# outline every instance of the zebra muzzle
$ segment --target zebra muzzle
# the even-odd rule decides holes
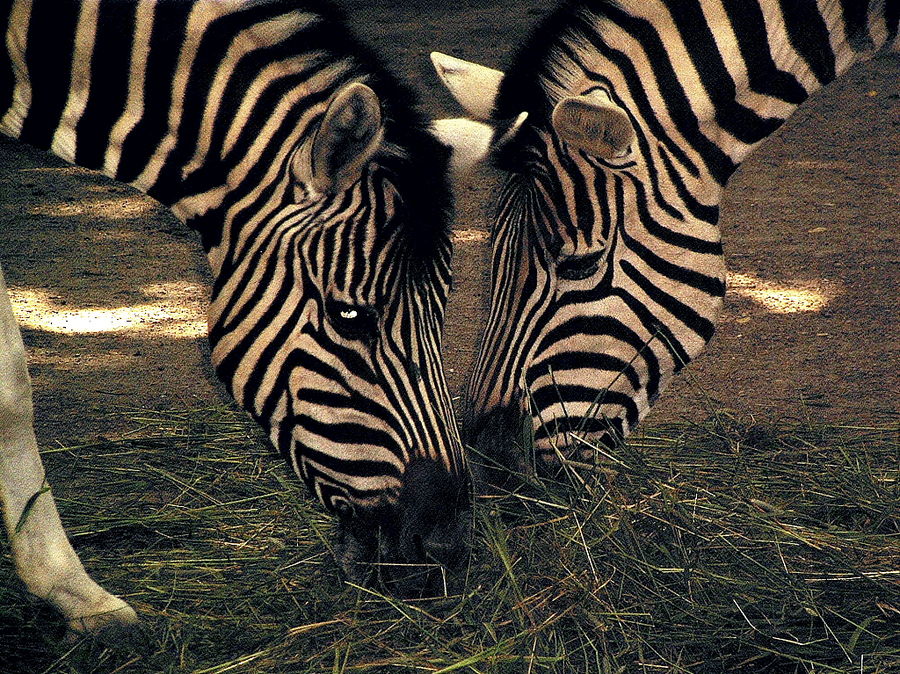
[[[491,491],[491,486],[504,489],[510,487],[516,476],[527,471],[527,459],[533,444],[531,415],[525,414],[521,404],[514,403],[493,408],[486,412],[476,415],[467,415],[464,421],[463,442],[470,450],[468,455],[477,494]]]
[[[455,584],[455,572],[463,567],[468,555],[471,526],[471,501],[468,477],[451,474],[443,465],[428,459],[418,459],[407,466],[397,503],[341,520],[335,550],[339,562],[349,580],[357,584],[378,587],[404,597],[442,596]]]

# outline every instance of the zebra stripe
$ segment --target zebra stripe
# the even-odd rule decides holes
[[[208,330],[215,370],[236,400],[266,429],[272,442],[328,509],[338,512],[359,549],[413,563],[457,529],[457,514],[467,501],[464,458],[440,360],[441,334],[449,288],[451,248],[447,215],[446,152],[409,102],[412,97],[346,29],[339,13],[321,2],[277,0],[4,0],[0,12],[5,49],[0,54],[0,132],[134,186],[163,203],[200,235],[214,275]],[[442,509],[416,507],[416,503],[442,502]]]
[[[636,427],[672,376],[704,349],[714,332],[725,290],[725,269],[717,222],[720,197],[729,177],[756,145],[778,128],[807,97],[859,61],[897,42],[898,5],[880,0],[583,0],[563,3],[519,50],[497,91],[491,120],[499,127],[525,110],[528,119],[513,140],[494,147],[493,162],[507,173],[492,232],[493,266],[491,308],[468,391],[464,436],[480,453],[508,460],[524,416],[530,419],[536,454],[553,464],[560,450],[579,460],[597,460],[594,450],[580,439],[612,444]],[[480,67],[455,61],[437,69],[462,103],[474,94],[464,91],[466,69]],[[629,127],[627,145],[613,148],[624,127]]]

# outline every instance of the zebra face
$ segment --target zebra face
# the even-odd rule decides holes
[[[562,458],[592,460],[597,448],[622,437],[648,407],[659,384],[660,369],[651,345],[652,339],[629,315],[628,301],[617,286],[622,263],[630,264],[621,249],[623,234],[614,225],[613,213],[598,213],[585,202],[569,196],[576,190],[548,170],[548,164],[534,164],[531,173],[511,173],[500,191],[497,216],[493,225],[491,310],[468,389],[464,431],[466,439],[481,452],[519,470],[525,469],[526,458],[532,451],[538,465],[555,465]],[[597,171],[593,163],[580,156],[571,157],[549,134],[544,134],[545,150],[556,161],[568,163],[566,177],[571,178],[573,168],[590,173],[592,184],[621,181],[619,175]]]
[[[213,365],[236,399],[267,431],[272,442],[327,509],[338,516],[336,554],[350,577],[360,581],[374,573],[406,594],[429,583],[432,566],[457,563],[463,557],[469,497],[464,459],[440,357],[444,312],[449,290],[451,245],[440,191],[441,147],[422,129],[398,139],[385,123],[373,90],[353,83],[332,96],[316,131],[283,158],[283,169],[265,194],[271,210],[231,244],[232,250],[213,251],[219,263],[210,315]],[[411,580],[407,566],[425,564]],[[400,139],[414,146],[403,150]]]
[[[557,127],[524,130],[529,152],[521,170],[510,173],[500,194],[493,228],[491,310],[469,388],[463,437],[481,452],[519,470],[530,452],[539,467],[555,467],[564,459],[593,464],[601,460],[608,447],[622,440],[647,412],[670,378],[706,346],[719,310],[724,289],[724,270],[717,242],[698,242],[701,251],[675,250],[674,240],[662,240],[655,232],[668,229],[665,212],[653,203],[644,157],[626,151],[619,157],[600,158],[561,138]],[[517,443],[525,449],[511,451]]]
[[[588,81],[569,94],[558,90],[529,109],[528,121],[510,138],[499,118],[512,119],[518,112],[503,99],[505,80],[501,79],[499,99],[489,107],[491,118],[478,120],[469,127],[470,137],[485,127],[479,147],[507,177],[498,197],[492,232],[492,279],[490,311],[467,393],[464,438],[486,462],[499,464],[501,471],[487,475],[494,482],[508,469],[527,470],[530,457],[538,467],[555,470],[563,459],[592,464],[602,461],[608,447],[620,441],[646,413],[672,375],[702,350],[711,336],[724,293],[724,269],[717,227],[697,216],[703,209],[685,200],[685,181],[674,168],[671,156],[612,85]],[[472,77],[482,67],[438,56],[435,60],[442,78],[463,105],[468,98],[494,101],[498,91],[484,91],[488,76]],[[468,146],[468,155],[475,154],[472,139],[444,136],[445,143]],[[483,89],[476,97],[469,88]]]

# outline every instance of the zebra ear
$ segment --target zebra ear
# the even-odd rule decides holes
[[[432,133],[440,142],[450,148],[452,152],[450,163],[451,169],[457,173],[465,173],[484,160],[494,151],[508,143],[516,134],[528,116],[528,112],[522,112],[516,119],[509,123],[493,126],[479,121],[463,118],[435,120],[432,124]]]
[[[626,113],[606,97],[582,96],[565,98],[557,104],[552,113],[552,125],[559,138],[575,148],[604,159],[612,159],[624,156],[635,139],[635,131]]]
[[[362,83],[356,82],[344,86],[333,95],[311,142],[296,155],[293,168],[295,178],[320,192],[335,192],[345,188],[359,178],[364,166],[369,162],[382,142],[384,130],[380,101],[372,89]]]
[[[500,71],[437,52],[432,52],[430,57],[439,77],[451,94],[470,116],[477,120],[485,121],[490,120],[499,85],[505,75]]]

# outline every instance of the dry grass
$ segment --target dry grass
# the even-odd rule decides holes
[[[528,483],[517,492],[480,500],[475,511],[475,552],[457,594],[430,600],[402,601],[341,582],[327,546],[331,523],[267,450],[241,414],[208,408],[182,415],[132,414],[145,439],[47,451],[63,516],[88,569],[142,612],[144,631],[134,642],[63,641],[59,619],[15,584],[8,559],[0,563],[0,671],[57,672],[640,672],[900,672],[900,449],[896,427],[747,427],[723,416],[703,427],[677,426],[648,430],[611,454],[606,471],[566,475],[557,483]],[[76,477],[63,486],[62,474]]]

